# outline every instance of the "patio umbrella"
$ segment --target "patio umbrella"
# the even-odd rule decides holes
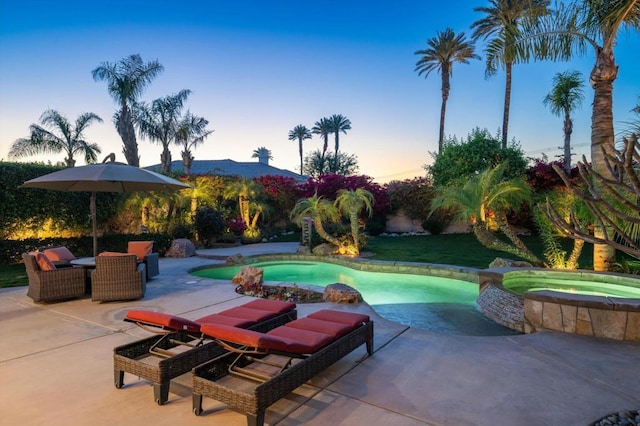
[[[114,161],[115,156],[111,154],[102,163],[64,169],[25,182],[19,187],[24,188],[35,188],[65,191],[78,191],[91,192],[90,211],[92,222],[94,258],[97,254],[96,194],[96,192],[114,192],[118,193],[127,192],[174,190],[189,188],[189,185],[154,172]]]

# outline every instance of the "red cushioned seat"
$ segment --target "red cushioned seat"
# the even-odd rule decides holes
[[[212,322],[227,325],[233,327],[247,328],[257,323],[253,321],[241,318],[234,317],[217,314],[211,314],[204,317],[196,319],[195,322],[200,323],[198,324],[210,323]]]
[[[307,316],[307,318],[311,318],[333,322],[347,324],[355,328],[359,325],[363,323],[367,323],[371,320],[368,315],[346,312],[331,310],[321,310]]]
[[[288,327],[322,333],[332,336],[335,339],[347,334],[355,328],[347,324],[329,321],[327,321],[307,317],[298,319],[284,325]]]
[[[197,333],[200,332],[200,324],[181,317],[170,315],[165,313],[141,310],[129,310],[123,320],[127,321],[146,324],[154,326],[159,326],[173,330],[182,330],[193,333]]]
[[[296,304],[291,302],[280,301],[267,299],[257,299],[250,302],[246,303],[242,305],[243,307],[255,309],[272,312],[280,314],[285,313],[291,311],[296,308]]]
[[[278,315],[277,313],[257,309],[247,308],[243,306],[238,306],[218,313],[221,315],[238,318],[253,321],[257,323],[262,322]]]
[[[290,329],[274,333],[273,331],[288,328],[283,326],[275,329],[266,334],[244,329],[240,329],[227,326],[220,324],[208,323],[202,325],[201,332],[206,335],[223,341],[266,351],[276,351],[294,354],[307,354],[315,352],[333,341],[332,337],[324,334],[291,328]]]

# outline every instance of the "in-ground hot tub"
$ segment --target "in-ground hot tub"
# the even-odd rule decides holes
[[[503,274],[501,282],[494,281],[484,287],[479,298],[479,306],[486,315],[503,324],[510,322],[514,329],[530,333],[540,330],[549,330],[622,340],[640,341],[640,278],[631,275],[596,273],[587,271],[560,271],[531,269],[510,271]]]

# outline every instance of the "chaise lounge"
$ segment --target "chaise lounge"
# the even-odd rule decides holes
[[[369,357],[373,351],[373,322],[366,315],[329,310],[321,310],[306,317],[291,322],[265,333],[231,327],[223,324],[202,324],[200,332],[212,338],[229,352],[193,369],[193,410],[196,415],[202,414],[202,402],[204,396],[223,402],[231,408],[246,414],[248,426],[260,426],[264,424],[265,411],[271,405],[364,343]]]
[[[201,325],[208,322],[226,325],[237,329],[242,328],[265,332],[296,319],[297,315],[295,303],[263,299],[258,299],[236,307],[192,321],[178,316],[157,312],[141,310],[132,310],[127,313],[124,320],[135,324],[156,335],[114,348],[114,375],[115,387],[119,389],[124,386],[124,372],[143,378],[152,382],[154,390],[154,399],[158,405],[162,405],[167,402],[171,380],[191,370],[198,365],[225,353],[224,349],[201,333]]]

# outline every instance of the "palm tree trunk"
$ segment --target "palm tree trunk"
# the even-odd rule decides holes
[[[578,265],[578,260],[582,252],[583,247],[586,241],[579,239],[574,239],[573,249],[566,263],[567,269],[577,269]]]
[[[521,250],[515,246],[507,243],[499,239],[486,229],[485,225],[481,221],[472,226],[474,234],[480,243],[484,246],[488,248],[509,253],[529,261],[536,266],[543,266],[542,262],[534,256],[534,258],[530,258],[528,253]]]
[[[572,128],[573,124],[570,115],[569,110],[565,110],[564,129],[564,170],[568,177],[571,177],[571,140]]]
[[[505,62],[506,76],[505,92],[504,105],[503,117],[502,136],[502,150],[507,148],[508,129],[509,121],[510,101],[512,82],[512,62]]]
[[[168,144],[163,144],[163,151],[161,154],[161,171],[163,174],[167,174],[171,172],[171,153],[169,149]]]
[[[117,130],[123,142],[123,153],[128,164],[134,166],[139,167],[139,160],[138,147],[134,128],[130,112],[126,104],[123,105],[116,123]]]
[[[518,249],[522,252],[527,254],[527,259],[531,259],[534,263],[541,264],[544,262],[537,257],[537,256],[530,251],[518,236],[514,229],[508,222],[506,216],[503,212],[496,212],[495,216],[497,222],[500,229]]]
[[[349,215],[351,232],[354,243],[355,255],[359,255],[359,234],[358,213],[356,210],[352,210]]]
[[[340,246],[340,242],[336,239],[328,234],[324,229],[322,225],[322,221],[321,217],[317,216],[315,217],[314,218],[314,226],[316,230],[316,231],[321,238],[338,247]]]
[[[193,161],[193,157],[191,156],[191,152],[188,150],[186,150],[182,152],[181,153],[184,171],[187,176],[190,176],[191,172],[191,166]]]
[[[618,71],[612,52],[598,47],[596,58],[596,64],[591,72],[590,81],[594,91],[594,99],[592,113],[591,158],[593,170],[608,178],[612,177],[607,169],[605,161],[605,153],[613,154],[615,148],[612,106],[613,102],[612,95],[613,83],[617,76]],[[615,261],[615,249],[608,245],[594,244],[594,271],[606,271]],[[605,235],[606,230],[596,226],[593,236],[601,238]]]
[[[444,131],[446,111],[446,106],[450,90],[449,73],[448,67],[444,67],[441,72],[442,80],[442,86],[441,90],[442,94],[442,99],[440,119],[439,135],[438,144],[438,154],[442,153],[443,147],[444,135]]]
[[[339,142],[339,133],[340,132],[336,131],[335,136],[335,150],[333,163],[332,170],[336,174],[338,170],[338,162]]]
[[[300,173],[302,176],[303,172],[303,140],[300,136],[299,141],[299,147],[300,165]]]

